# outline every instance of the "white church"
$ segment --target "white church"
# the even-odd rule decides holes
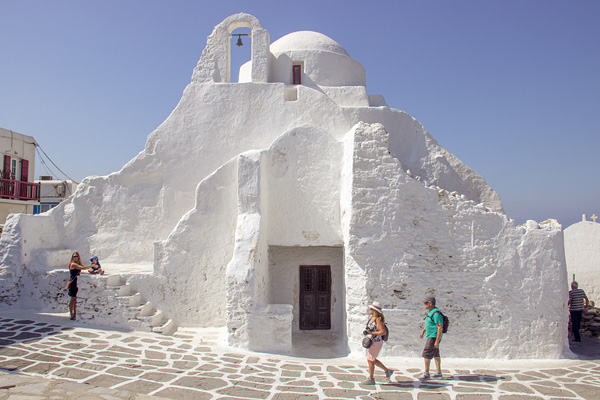
[[[451,357],[507,358],[560,358],[567,350],[567,276],[561,226],[554,221],[516,226],[504,213],[500,198],[478,174],[444,149],[411,115],[387,106],[383,96],[367,92],[365,69],[336,42],[323,34],[306,31],[291,33],[273,42],[256,17],[242,13],[230,16],[215,27],[177,107],[148,138],[144,149],[120,170],[107,176],[86,178],[71,197],[52,210],[37,216],[14,214],[8,218],[0,242],[0,300],[4,307],[67,311],[67,300],[63,289],[71,252],[80,251],[85,260],[96,254],[107,272],[104,276],[81,275],[80,302],[115,283],[113,276],[122,278],[119,296],[135,294],[141,314],[149,314],[143,303],[151,304],[178,327],[220,327],[228,346],[241,349],[288,354],[315,340],[334,355],[362,354],[360,343],[370,301],[381,302],[391,333],[384,355],[419,356],[423,345],[418,336],[424,315],[423,297],[432,293],[451,320],[450,332],[444,336],[444,355]],[[237,28],[250,28],[251,60],[240,69],[239,82],[231,83],[231,34]],[[140,318],[120,311],[118,303],[111,311],[84,309],[78,313],[92,315],[93,321],[138,330]]]

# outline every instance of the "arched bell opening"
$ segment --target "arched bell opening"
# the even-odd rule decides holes
[[[242,27],[236,29],[229,33],[228,51],[229,55],[228,82],[251,81],[252,37],[252,30],[248,27]],[[249,77],[240,79],[240,76],[245,73],[240,71],[240,67],[249,62],[251,63],[245,66],[246,71],[246,76],[250,75]]]

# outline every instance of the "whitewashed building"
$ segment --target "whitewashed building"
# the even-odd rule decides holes
[[[55,179],[51,176],[41,176],[39,180],[35,181],[39,186],[40,196],[39,201],[39,205],[34,207],[33,214],[38,214],[43,213],[57,206],[61,202],[70,196],[75,193],[78,184],[70,180],[65,180]]]
[[[6,129],[0,128],[0,152],[2,159],[2,163],[0,166],[0,227],[1,229],[8,215],[12,213],[22,213],[33,214],[34,207],[39,204],[39,185],[34,183],[35,152],[35,138]]]
[[[588,221],[586,215],[581,216],[583,220],[567,227],[564,231],[564,241],[566,261],[569,281],[574,280],[578,282],[579,288],[585,291],[589,299],[600,305],[600,224],[597,220],[598,217],[594,213]]]
[[[433,293],[452,321],[450,333],[444,337],[444,356],[560,358],[567,345],[566,274],[561,226],[556,223],[518,227],[505,216],[500,199],[483,178],[438,144],[419,122],[406,113],[389,107],[381,95],[367,94],[365,69],[331,38],[316,32],[294,32],[271,43],[269,34],[255,17],[242,13],[228,17],[214,29],[180,101],[169,117],[148,137],[145,149],[115,174],[84,179],[73,196],[43,216],[14,215],[8,222],[0,245],[3,299],[14,306],[44,307],[39,290],[30,290],[33,271],[63,268],[72,250],[100,257],[109,272],[127,272],[128,283],[181,326],[226,327],[227,344],[237,348],[293,354],[295,346],[318,338],[321,345],[343,354],[363,352],[360,346],[369,301],[381,301],[392,333],[384,352],[389,355],[419,356],[423,345],[417,336],[423,319],[423,296]],[[237,28],[250,28],[252,60],[241,68],[239,83],[231,83],[231,34]]]

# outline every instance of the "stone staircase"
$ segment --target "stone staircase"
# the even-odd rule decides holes
[[[120,327],[140,331],[150,331],[167,335],[173,335],[178,328],[174,321],[166,316],[164,312],[158,309],[150,301],[146,301],[141,294],[118,275],[101,275],[87,276],[79,279],[80,296],[78,296],[78,319],[82,322],[92,322],[110,326]]]

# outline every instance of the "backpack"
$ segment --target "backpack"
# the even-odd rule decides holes
[[[429,316],[433,322],[433,316],[437,313],[439,313],[442,317],[443,321],[442,326],[442,331],[443,333],[447,333],[449,325],[449,321],[448,317],[441,313],[438,308],[433,314],[432,312],[431,316],[427,315]]]

